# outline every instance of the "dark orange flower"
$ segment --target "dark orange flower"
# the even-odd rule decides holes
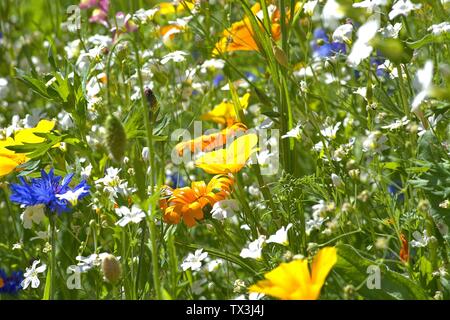
[[[235,137],[239,132],[244,133],[247,131],[247,127],[241,123],[236,123],[226,128],[217,133],[207,135],[203,135],[195,139],[187,141],[181,142],[175,146],[175,150],[176,150],[179,156],[182,156],[187,149],[192,153],[198,152],[200,151],[205,152],[210,151],[219,146],[226,144],[228,138]]]
[[[403,263],[408,263],[409,259],[409,247],[408,242],[404,234],[402,233],[400,236],[400,241],[401,239],[402,246],[399,253],[401,261],[405,262]]]
[[[177,224],[182,220],[189,228],[195,225],[197,221],[203,219],[203,208],[208,204],[212,206],[217,202],[224,199],[230,194],[233,180],[230,176],[222,175],[218,175],[213,177],[207,185],[204,181],[192,182],[191,187],[186,187],[174,189],[166,189],[171,194],[169,198],[162,198],[159,205],[164,212],[164,216],[163,218],[166,223]]]
[[[245,17],[243,20],[233,23],[231,28],[225,29],[222,34],[222,38],[217,43],[213,51],[213,55],[217,55],[221,53],[243,50],[241,51],[258,51],[259,49],[254,36],[254,32],[249,17]],[[280,39],[281,35],[280,16],[280,12],[278,8],[275,9],[270,16],[271,22],[271,35],[273,40],[276,41]],[[260,17],[261,7],[259,3],[257,3],[252,6],[251,10],[254,15]]]

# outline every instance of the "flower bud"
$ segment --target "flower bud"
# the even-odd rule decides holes
[[[101,265],[102,270],[105,280],[109,282],[114,284],[115,283],[120,279],[121,275],[122,272],[120,263],[116,257],[110,254],[109,254],[102,259],[102,267]]]
[[[115,116],[111,114],[107,117],[105,126],[106,130],[106,141],[108,150],[112,159],[117,162],[120,162],[124,156],[126,147],[127,141],[125,130],[120,120]]]

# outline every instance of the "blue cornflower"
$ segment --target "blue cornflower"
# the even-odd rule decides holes
[[[33,178],[29,183],[22,177],[20,177],[21,184],[12,184],[11,186],[12,194],[10,198],[13,202],[18,203],[24,206],[34,206],[39,204],[43,204],[52,212],[60,213],[69,211],[70,209],[69,205],[74,205],[78,200],[83,198],[89,194],[90,187],[85,180],[81,181],[78,185],[71,189],[69,186],[74,174],[70,174],[63,178],[59,176],[54,175],[54,171],[52,168],[48,174],[43,169],[41,172],[41,178]]]
[[[344,43],[338,42],[331,42],[330,44],[329,38],[324,29],[319,28],[314,31],[313,39],[310,43],[314,56],[323,58],[332,56],[339,53],[346,54],[346,47]]]
[[[390,184],[388,187],[388,191],[391,195],[392,197],[396,198],[399,202],[403,202],[404,200],[404,195],[401,191],[402,188],[402,184],[400,180],[396,180],[395,182]]]
[[[223,74],[218,74],[213,80],[213,85],[216,87],[218,87],[223,80],[225,80],[225,78]]]
[[[167,171],[166,174],[166,184],[172,187],[177,188],[185,187],[187,185],[185,181],[179,172],[175,172]]]
[[[24,278],[23,277],[23,272],[19,271],[13,272],[9,277],[3,269],[0,269],[0,294],[4,293],[11,294],[16,294],[22,289],[21,284]]]

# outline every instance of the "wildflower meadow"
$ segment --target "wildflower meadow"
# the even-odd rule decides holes
[[[147,0],[0,0],[0,300],[260,300],[450,300],[449,250],[450,188],[450,0],[314,0],[177,0],[170,2]]]

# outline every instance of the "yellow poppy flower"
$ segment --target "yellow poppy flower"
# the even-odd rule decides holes
[[[236,139],[225,149],[218,150],[207,153],[200,157],[195,162],[196,166],[211,174],[220,174],[237,173],[244,167],[249,158],[257,149],[253,147],[257,146],[258,138],[256,134],[247,134]]]
[[[259,49],[254,37],[254,32],[249,17],[245,17],[243,20],[233,23],[231,28],[224,30],[221,38],[217,43],[213,51],[213,55],[217,55],[221,53],[236,51],[258,51]],[[277,8],[271,15],[271,35],[274,41],[279,40],[281,36],[280,13]],[[259,3],[257,3],[252,6],[251,10],[254,15],[256,15],[261,11],[261,7]]]
[[[9,138],[0,141],[0,176],[6,175],[13,171],[16,167],[28,161],[30,159],[25,154],[21,153],[17,153],[11,150],[7,149],[7,147],[20,145],[27,144],[40,143],[44,141],[45,139],[34,134],[37,133],[47,133],[51,131],[55,125],[55,121],[41,120],[35,128],[29,128],[20,130],[15,133],[14,138],[9,137]]]
[[[207,121],[211,121],[228,126],[232,125],[238,121],[237,118],[233,102],[227,101],[225,100],[213,108],[213,110],[202,115],[200,119]],[[246,109],[248,106],[250,95],[251,94],[247,93],[239,99],[240,104],[243,109]]]
[[[197,138],[190,140],[181,142],[176,145],[175,149],[180,157],[183,155],[185,151],[189,151],[192,153],[199,152],[197,151],[207,152],[225,144],[229,138],[236,136],[240,132],[244,133],[247,131],[247,127],[241,123],[236,123],[232,125],[220,131],[220,132],[207,135],[203,135]]]
[[[190,10],[192,10],[195,6],[193,2],[191,1],[180,1],[179,4],[175,4],[172,2],[163,2],[159,4],[158,3],[159,9],[158,13],[162,15],[166,15],[177,14],[183,13],[186,9],[186,7]]]
[[[287,263],[282,263],[275,269],[265,274],[265,278],[249,288],[250,292],[264,293],[273,297],[285,300],[318,300],[321,289],[325,281],[327,276],[337,260],[336,247],[325,247],[318,252],[314,258],[311,267],[311,274],[308,267],[308,263],[306,259],[297,260]]]

